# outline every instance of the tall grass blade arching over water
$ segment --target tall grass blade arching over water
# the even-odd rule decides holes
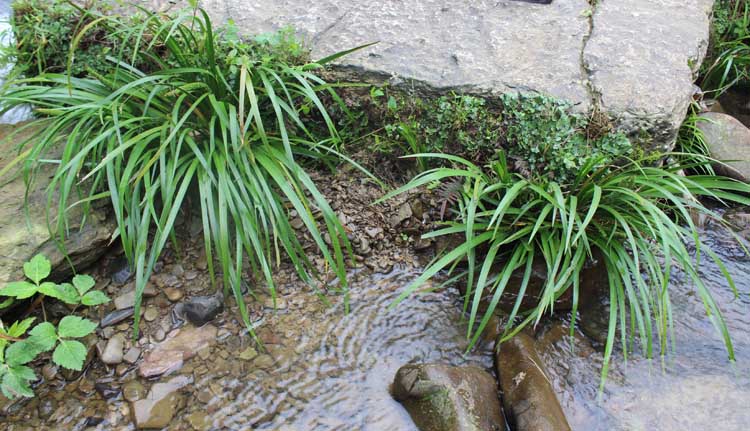
[[[109,198],[117,221],[119,237],[127,257],[136,267],[136,335],[143,290],[158,258],[169,240],[175,240],[174,223],[189,193],[197,192],[209,270],[214,277],[213,258],[218,260],[226,294],[230,287],[246,324],[250,324],[240,287],[246,257],[255,277],[266,281],[275,300],[272,269],[286,254],[301,278],[311,282],[318,274],[290,225],[290,211],[295,210],[330,269],[346,290],[345,255],[350,249],[343,226],[298,160],[305,159],[327,159],[337,155],[338,134],[317,93],[334,91],[312,71],[325,61],[296,66],[238,39],[222,39],[216,35],[205,11],[175,16],[147,13],[137,21],[115,16],[90,20],[119,36],[132,55],[107,58],[113,66],[105,73],[90,71],[85,77],[48,73],[11,82],[2,96],[3,109],[29,103],[40,116],[37,132],[19,146],[29,174],[60,145],[63,151],[49,189],[50,204],[55,193],[60,195],[57,211],[62,215],[71,204],[88,208],[93,200]],[[305,120],[312,115],[321,118],[327,136],[317,139]],[[60,216],[53,228],[61,241],[66,235],[66,218]],[[76,45],[91,26],[85,26],[74,40],[69,61],[74,62]]]
[[[655,160],[632,161],[624,165],[602,165],[595,159],[590,159],[571,183],[562,184],[525,177],[510,171],[502,154],[484,169],[458,157],[441,154],[421,154],[413,157],[434,157],[452,162],[454,166],[427,170],[384,198],[415,188],[461,177],[464,184],[461,200],[453,221],[425,236],[463,235],[464,242],[435,261],[403,291],[396,304],[415,291],[419,286],[442,270],[457,271],[460,263],[466,269],[466,293],[465,310],[469,315],[469,334],[472,346],[477,342],[504,293],[512,274],[517,271],[523,274],[521,286],[505,329],[504,339],[511,337],[524,327],[538,322],[545,313],[552,311],[557,298],[571,289],[573,298],[572,313],[575,322],[580,296],[580,276],[585,263],[597,254],[603,260],[609,280],[610,318],[602,377],[605,381],[618,327],[624,355],[633,350],[636,336],[640,339],[642,354],[652,358],[655,351],[666,355],[672,314],[668,282],[678,269],[693,283],[706,311],[724,340],[730,359],[734,358],[731,340],[720,309],[700,277],[697,269],[704,254],[722,269],[723,264],[715,253],[702,243],[690,214],[697,214],[721,221],[720,215],[700,202],[697,198],[710,198],[722,203],[750,204],[750,186],[727,178],[708,175],[682,176],[683,169],[699,170],[701,166],[654,166]],[[526,311],[521,308],[533,265],[538,260],[545,264],[547,277],[537,304]],[[491,298],[484,314],[480,313],[480,303],[487,293]],[[730,275],[723,269],[729,286],[737,293]],[[695,243],[695,255],[691,253],[688,243]],[[689,158],[684,155],[672,155],[678,160]],[[696,163],[704,165],[711,161],[705,159]],[[653,344],[654,338],[660,342],[657,349]]]

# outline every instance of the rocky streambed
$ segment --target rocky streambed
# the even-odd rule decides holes
[[[468,354],[459,292],[432,284],[391,311],[388,306],[406,284],[417,276],[436,245],[417,239],[431,220],[429,195],[414,195],[378,206],[369,206],[380,189],[357,174],[347,173],[317,178],[351,235],[356,257],[350,263],[351,311],[344,313],[342,296],[317,294],[314,288],[300,283],[288,267],[275,273],[280,292],[275,305],[267,290],[248,279],[247,298],[256,333],[265,348],[260,348],[248,334],[231,299],[219,310],[207,272],[196,224],[187,217],[180,228],[183,233],[180,251],[169,250],[160,262],[145,295],[140,338],[132,342],[132,280],[118,249],[113,249],[89,271],[115,300],[107,309],[89,316],[102,324],[88,341],[91,356],[83,373],[68,373],[49,365],[42,369],[34,400],[0,401],[0,421],[7,430],[46,429],[112,429],[161,428],[174,430],[251,429],[284,430],[417,430],[413,420],[391,393],[395,374],[404,364],[432,363],[473,367],[503,381],[492,362],[511,364],[511,353],[527,347],[501,348],[496,362],[491,338]],[[532,378],[533,367],[513,373],[510,385],[540,384],[553,388],[572,430],[701,429],[720,424],[722,429],[742,429],[750,419],[746,407],[750,401],[750,321],[747,317],[750,260],[732,245],[731,236],[723,227],[708,225],[703,230],[707,242],[722,254],[729,271],[735,276],[740,296],[735,299],[722,281],[719,269],[706,266],[703,273],[720,303],[732,331],[738,362],[730,365],[724,349],[691,286],[682,285],[678,276],[673,284],[676,356],[670,354],[664,362],[633,357],[626,363],[617,357],[600,402],[597,397],[602,355],[600,340],[606,324],[606,308],[598,315],[589,315],[584,330],[571,344],[565,316],[544,321],[525,341],[539,354],[534,365],[546,371]],[[743,237],[750,237],[750,214],[739,208],[727,214]],[[45,311],[50,319],[66,314],[68,309],[50,302]],[[188,308],[210,321],[198,328]],[[515,408],[506,395],[506,416]]]

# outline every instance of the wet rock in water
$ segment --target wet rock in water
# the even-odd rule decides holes
[[[544,365],[534,347],[534,339],[523,331],[501,345],[496,356],[496,367],[500,382],[505,410],[512,429],[519,431],[562,431],[571,430],[547,375]]]
[[[477,430],[504,431],[506,427],[498,396],[495,379],[484,370],[473,366],[459,367],[437,364],[408,364],[398,370],[392,386],[393,397],[404,405],[419,429],[423,431],[470,431]]]
[[[99,394],[106,400],[111,399],[116,397],[120,394],[121,390],[117,387],[113,386],[109,383],[101,382],[94,383],[94,387]]]
[[[0,250],[4,250],[0,258],[0,287],[8,282],[23,279],[22,264],[41,252],[51,261],[53,272],[50,278],[64,278],[72,274],[71,268],[52,237],[47,222],[47,194],[46,189],[57,165],[42,164],[27,195],[27,189],[22,175],[13,176],[18,172],[17,168],[11,169],[3,178],[14,178],[2,186],[0,197]],[[68,256],[76,268],[83,268],[98,260],[106,251],[115,226],[114,220],[106,210],[100,207],[93,208],[82,229],[80,225],[82,220],[81,206],[76,206],[66,213],[69,224],[64,246]],[[0,172],[19,154],[13,147],[34,132],[37,128],[29,128],[19,133],[12,139],[4,139],[8,134],[18,130],[18,126],[0,125]],[[50,219],[54,219],[58,202],[52,201]],[[54,158],[56,154],[49,154],[49,158]],[[28,210],[28,217],[24,214]]]
[[[197,296],[184,303],[182,309],[182,315],[195,326],[201,326],[213,320],[217,315],[223,311],[223,295],[218,293],[210,296]]]
[[[711,157],[727,163],[715,164],[714,168],[717,173],[734,178],[740,181],[750,182],[750,130],[738,120],[729,115],[715,112],[707,112],[700,115],[705,121],[699,121],[698,126],[703,132]]]
[[[192,383],[192,378],[185,376],[178,376],[165,383],[155,383],[145,398],[136,401],[132,403],[133,416],[136,428],[140,429],[163,428],[169,425],[172,419],[182,406],[184,401],[183,396],[180,392],[182,388]]]
[[[134,314],[134,306],[114,311],[108,314],[100,321],[99,326],[103,328],[110,326],[115,325],[133,316]]]
[[[100,358],[102,362],[108,365],[115,365],[120,363],[123,361],[125,337],[121,334],[117,334],[108,340]]]
[[[187,326],[173,332],[171,337],[158,345],[149,353],[144,358],[139,367],[139,374],[143,377],[150,378],[175,371],[182,367],[183,363],[194,356],[201,349],[214,343],[217,335],[217,328],[212,325],[208,324],[200,327]]]
[[[133,402],[144,398],[147,392],[145,388],[142,383],[137,380],[131,380],[123,385],[122,389],[123,397],[126,401]]]

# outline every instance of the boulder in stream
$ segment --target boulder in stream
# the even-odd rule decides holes
[[[392,388],[393,397],[403,404],[417,426],[422,431],[504,431],[506,426],[497,392],[496,380],[484,370],[475,366],[459,367],[437,364],[408,364],[398,370]]]
[[[519,431],[570,431],[571,429],[550,382],[545,367],[534,346],[534,338],[521,331],[516,336],[500,345],[496,358],[496,366],[502,392],[503,403],[512,429]]]

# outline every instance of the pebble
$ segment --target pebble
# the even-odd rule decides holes
[[[190,424],[196,431],[200,431],[209,430],[211,426],[211,422],[206,413],[201,411],[197,411],[190,414],[187,419]]]
[[[106,315],[100,322],[100,327],[105,328],[119,323],[131,317],[134,313],[134,308],[132,307],[114,311]]]
[[[254,359],[258,356],[258,354],[257,350],[252,347],[249,347],[243,351],[239,354],[239,358],[246,361],[250,361]]]
[[[140,429],[156,428],[160,429],[168,426],[182,402],[183,395],[179,393],[183,387],[192,384],[193,380],[187,376],[178,376],[164,383],[157,383],[153,385],[146,398],[138,400],[132,403],[133,415],[136,427]]]
[[[47,363],[42,369],[42,374],[44,377],[46,381],[50,381],[54,379],[57,375],[58,371],[58,367],[51,363]]]
[[[290,223],[291,227],[296,230],[302,229],[304,226],[304,222],[299,218],[294,218]]]
[[[133,380],[124,384],[122,388],[123,397],[126,401],[133,402],[143,398],[146,394],[146,390],[142,383],[137,380]]]
[[[115,365],[121,363],[123,360],[123,350],[125,341],[125,337],[121,334],[117,334],[110,338],[107,342],[105,347],[101,355],[101,359],[103,363],[110,365]]]
[[[156,308],[151,306],[147,308],[143,316],[146,321],[150,322],[154,320],[159,316],[159,312]]]
[[[160,328],[159,328],[154,332],[153,336],[153,340],[156,342],[160,342],[162,341],[166,338],[166,334],[164,330]]]
[[[288,308],[287,300],[282,297],[276,297],[276,300],[275,309],[279,310],[283,310]],[[274,309],[274,303],[273,298],[269,296],[265,299],[264,304],[264,308]]]
[[[182,308],[184,317],[195,326],[202,326],[214,319],[219,313],[223,311],[224,306],[223,301],[223,296],[220,292],[215,295],[207,296],[197,296],[184,303]]]
[[[184,294],[182,290],[177,288],[176,288],[169,287],[164,289],[164,292],[169,300],[169,301],[174,302],[176,302],[183,298]]]
[[[209,403],[212,399],[213,398],[213,394],[208,390],[207,389],[203,389],[198,393],[197,397],[198,401],[204,404],[205,404]]]
[[[136,347],[131,347],[125,354],[123,357],[123,360],[128,363],[133,364],[138,360],[141,354],[141,349]]]
[[[123,310],[129,308],[134,307],[135,301],[135,291],[131,290],[118,296],[114,300],[114,305],[116,310]]]

